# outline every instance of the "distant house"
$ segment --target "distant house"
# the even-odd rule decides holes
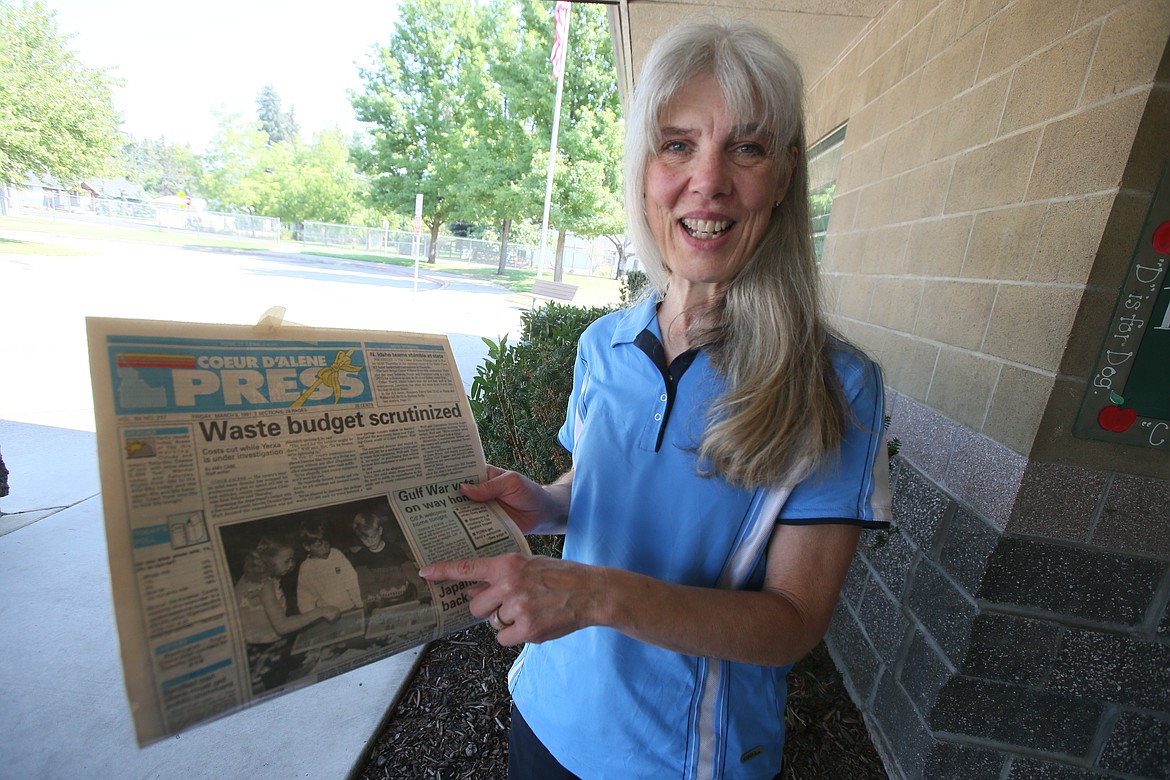
[[[96,197],[136,202],[145,202],[150,198],[145,190],[139,185],[132,183],[123,176],[112,179],[95,179],[89,180],[81,185]]]
[[[57,210],[68,210],[72,208],[80,208],[82,202],[89,199],[89,194],[81,190],[71,189],[48,176],[41,178],[29,176],[16,190],[16,204],[19,208]]]
[[[89,179],[74,187],[62,184],[48,175],[41,177],[28,177],[16,191],[17,203],[20,208],[92,212],[96,210],[96,200],[104,199],[144,203],[148,197],[144,189],[120,176],[113,179]]]

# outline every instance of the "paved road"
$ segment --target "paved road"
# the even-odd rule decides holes
[[[5,379],[0,383],[0,419],[79,430],[94,430],[84,320],[86,315],[253,325],[271,306],[286,306],[286,320],[308,326],[449,333],[466,385],[486,350],[480,338],[519,333],[522,302],[494,285],[423,272],[416,289],[413,270],[295,255],[165,247],[131,243],[16,233],[0,228],[0,237],[75,247],[86,255],[34,255],[0,254],[0,361]]]

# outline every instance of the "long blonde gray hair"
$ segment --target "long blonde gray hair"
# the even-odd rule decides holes
[[[701,464],[735,484],[755,488],[806,475],[838,449],[846,425],[839,387],[829,359],[829,331],[821,312],[817,269],[811,234],[803,113],[803,81],[798,67],[786,49],[754,27],[739,21],[705,20],[679,24],[657,40],[643,65],[627,124],[625,171],[625,199],[630,236],[656,293],[666,295],[672,271],[654,239],[644,208],[645,170],[661,146],[660,116],[677,94],[696,76],[714,76],[731,111],[766,130],[780,163],[780,175],[791,174],[787,195],[772,213],[771,222],[757,250],[727,289],[716,309],[698,323],[691,342],[705,344],[714,366],[726,378],[728,390],[711,405],[698,452]]]

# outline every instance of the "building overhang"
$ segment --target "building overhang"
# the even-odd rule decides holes
[[[623,106],[627,102],[648,49],[662,32],[682,19],[693,16],[733,16],[752,21],[766,30],[791,51],[800,65],[808,86],[817,81],[887,6],[889,0],[737,0],[713,3],[702,0],[616,0],[608,4],[609,26],[615,49],[615,59]]]

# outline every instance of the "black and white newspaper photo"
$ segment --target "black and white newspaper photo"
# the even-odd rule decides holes
[[[106,533],[125,680],[138,740],[141,746],[259,701],[387,657],[476,623],[468,608],[470,583],[427,584],[417,572],[431,561],[529,551],[523,536],[499,506],[468,501],[458,485],[487,477],[482,445],[445,335],[312,329],[297,326],[261,327],[89,318],[87,322]]]

